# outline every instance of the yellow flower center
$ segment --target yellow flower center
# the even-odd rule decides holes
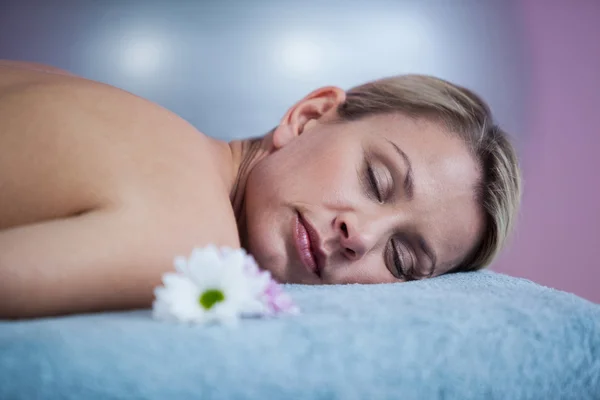
[[[215,304],[225,301],[225,295],[221,290],[217,289],[210,289],[203,292],[200,296],[198,300],[199,304],[206,310],[210,310]]]

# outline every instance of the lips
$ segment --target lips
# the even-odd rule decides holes
[[[298,213],[295,222],[294,234],[296,247],[301,261],[308,270],[310,272],[320,277],[320,272],[318,256],[318,245],[316,233],[312,227],[305,221],[300,213]]]

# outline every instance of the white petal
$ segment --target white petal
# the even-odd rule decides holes
[[[197,286],[188,278],[183,275],[171,273],[167,273],[163,275],[163,283],[165,288],[169,290],[187,290],[196,289],[197,291]]]
[[[179,256],[174,259],[174,266],[177,272],[182,273],[187,273],[187,260],[185,257]]]
[[[201,265],[210,264],[219,264],[220,256],[217,248],[213,245],[210,245],[203,248],[194,248],[190,256],[188,263],[191,265],[197,264]]]
[[[196,262],[189,264],[189,276],[194,282],[202,287],[211,287],[215,285],[218,285],[221,279],[220,277],[222,273],[221,268],[221,261],[217,259],[213,259],[212,257],[206,257],[201,260],[196,260]]]
[[[160,320],[171,321],[176,320],[170,311],[170,308],[168,304],[164,302],[157,299],[153,303],[152,314],[153,318]]]
[[[269,311],[265,304],[261,301],[257,299],[251,299],[243,304],[240,308],[240,312],[244,315],[255,316],[260,315],[264,315]]]
[[[244,264],[244,260],[246,256],[242,251],[232,251],[223,256],[223,263],[229,266],[235,267],[237,269],[242,269]]]
[[[243,284],[245,279],[245,277],[241,271],[229,265],[224,265],[221,271],[221,279],[222,285],[227,286]]]
[[[243,249],[237,249],[225,246],[219,248],[220,254],[226,258],[229,254],[236,252],[243,251],[241,252],[245,253],[245,250]]]
[[[234,303],[227,301],[216,305],[212,311],[211,309],[211,318],[216,321],[226,324],[236,324],[240,316],[240,310]]]
[[[256,294],[261,294],[265,291],[269,284],[271,280],[270,274],[266,273],[261,273],[261,274],[254,276],[249,279],[249,285],[252,287],[252,291]]]
[[[206,314],[202,307],[196,302],[178,302],[171,305],[171,313],[179,320],[185,322],[202,322],[206,319]]]

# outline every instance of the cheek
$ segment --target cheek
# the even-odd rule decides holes
[[[345,198],[352,198],[359,189],[361,184],[360,177],[360,170],[362,162],[362,155],[355,150],[341,148],[337,148],[333,151],[322,152],[310,158],[311,163],[305,163],[301,174],[300,175],[306,189],[314,193],[320,193],[325,196],[324,201],[338,201]]]
[[[361,186],[358,173],[360,165],[360,155],[340,147],[333,147],[325,144],[320,148],[314,149],[308,148],[290,149],[286,153],[285,148],[265,159],[263,165],[257,166],[257,181],[267,193],[272,193],[275,197],[308,202],[337,202],[341,199],[347,198]]]

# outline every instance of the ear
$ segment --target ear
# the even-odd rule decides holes
[[[320,120],[327,120],[335,118],[337,107],[345,101],[346,96],[345,91],[337,87],[327,86],[316,90],[312,92],[289,109],[282,119],[279,125],[273,133],[273,146],[278,149],[286,145]]]

